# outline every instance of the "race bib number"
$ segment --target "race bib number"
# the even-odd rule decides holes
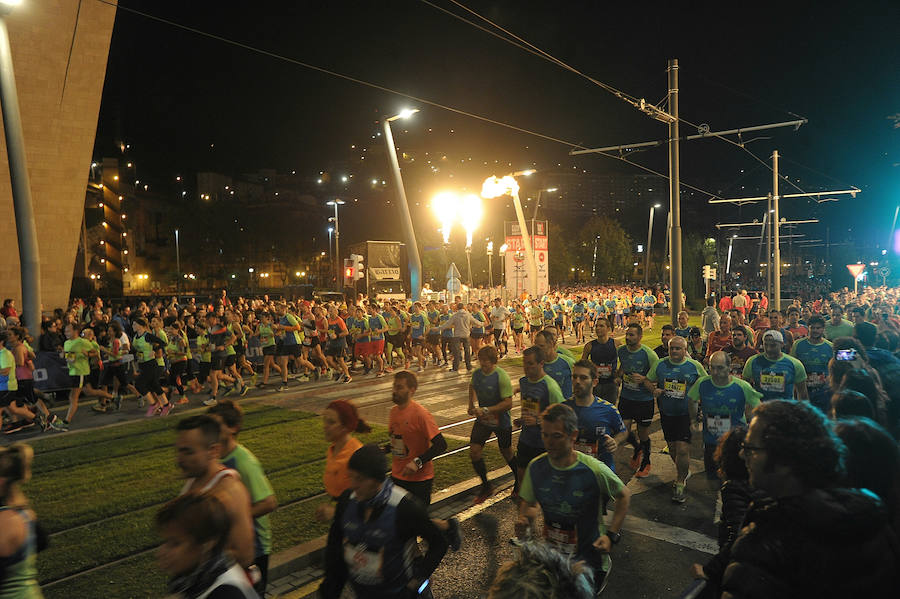
[[[626,373],[623,377],[623,386],[628,389],[634,391],[639,390],[640,385],[634,378],[631,373]]]
[[[784,392],[785,388],[785,375],[773,373],[761,373],[760,380],[760,386],[763,391],[774,392]]]
[[[540,402],[537,400],[523,398],[522,403],[522,416],[531,416],[537,418],[540,414]]]
[[[666,380],[664,383],[664,390],[667,396],[674,399],[685,399],[687,384],[684,382],[672,380]]]
[[[824,387],[827,383],[825,373],[812,372],[808,374],[807,381],[807,385],[808,387],[816,389]]]
[[[408,449],[404,441],[402,436],[396,435],[391,435],[391,449],[392,455],[397,457],[404,458],[408,456]]]
[[[732,428],[731,416],[713,415],[707,415],[706,420],[707,431],[718,439]]]
[[[368,585],[374,585],[379,584],[383,581],[382,572],[383,552],[378,552],[370,551],[363,545],[355,545],[348,543],[344,547],[344,558],[348,568],[351,578],[358,583]]]
[[[564,554],[571,555],[577,551],[577,532],[575,525],[545,524],[544,531],[545,539],[559,551]]]
[[[612,375],[612,365],[608,364],[602,364],[597,367],[598,375],[599,378],[610,378]]]
[[[598,454],[598,441],[590,442],[584,439],[579,438],[574,445],[575,450],[590,456],[596,458]]]

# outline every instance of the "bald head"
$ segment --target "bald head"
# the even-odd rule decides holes
[[[726,353],[720,350],[715,352],[710,356],[709,363],[709,371],[714,384],[721,385],[727,384],[730,375],[729,368],[729,359]]]

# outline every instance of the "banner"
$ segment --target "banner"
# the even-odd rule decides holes
[[[506,289],[517,297],[522,297],[528,288],[527,280],[528,274],[527,262],[520,228],[517,221],[505,221],[505,242],[508,248],[505,254],[505,281]],[[537,298],[549,292],[548,249],[548,222],[533,220],[527,223],[530,230],[532,247],[535,253],[535,258],[537,273]]]
[[[33,376],[34,380],[34,387],[42,391],[53,391],[67,389],[71,387],[67,364],[64,358],[60,354],[49,352],[39,352],[35,355]]]

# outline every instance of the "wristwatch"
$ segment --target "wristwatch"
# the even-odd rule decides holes
[[[423,466],[423,463],[421,459],[422,458],[416,457],[413,460],[413,462],[417,467],[418,470],[421,470]]]
[[[619,543],[621,539],[621,533],[611,531],[607,531],[606,535],[607,535],[613,545],[615,545]]]

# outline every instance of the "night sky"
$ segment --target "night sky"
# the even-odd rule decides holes
[[[766,162],[776,147],[783,157],[782,172],[807,190],[861,187],[865,194],[816,210],[836,228],[847,226],[886,238],[895,205],[900,199],[900,132],[888,117],[900,112],[900,44],[896,44],[900,2],[824,3],[739,7],[724,2],[701,8],[682,8],[683,3],[540,2],[467,0],[465,5],[598,80],[655,104],[666,96],[666,59],[679,58],[681,118],[718,130],[804,118],[810,122],[795,133],[789,128],[750,135],[767,137],[746,146]],[[605,157],[568,157],[570,147],[372,89],[119,9],[113,34],[94,156],[112,155],[119,139],[127,141],[144,177],[162,179],[205,169],[233,174],[267,168],[312,174],[352,157],[351,145],[370,143],[380,118],[410,105],[422,110],[397,135],[397,145],[510,163],[513,168],[573,166],[593,172],[638,170]],[[666,128],[590,82],[474,28],[419,0],[258,2],[154,1],[124,0],[119,4],[253,47],[573,143],[592,147],[665,138]],[[735,197],[771,187],[771,172],[737,147],[712,139],[682,143],[682,181]],[[666,150],[662,148],[631,155],[630,159],[666,173]],[[782,208],[789,219],[813,212],[806,201]],[[433,0],[434,4],[473,21],[479,20],[448,0]],[[697,132],[683,123],[682,134]]]

